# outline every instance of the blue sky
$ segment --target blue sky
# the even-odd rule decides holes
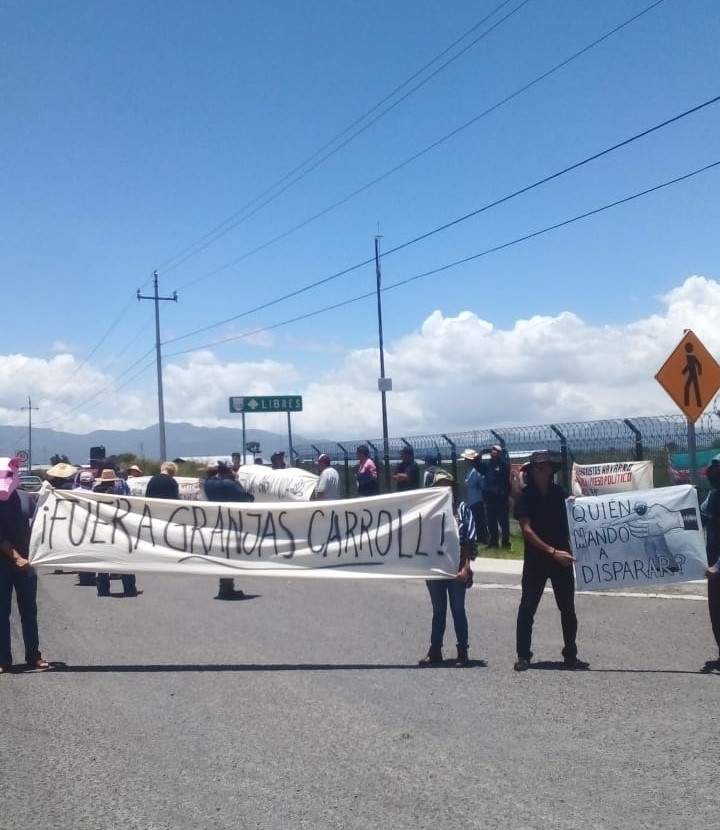
[[[166,419],[211,425],[237,423],[227,412],[228,395],[302,393],[306,405],[294,428],[307,435],[342,438],[380,434],[376,307],[374,297],[280,327],[284,322],[374,290],[376,273],[371,263],[281,303],[278,298],[371,258],[378,228],[383,251],[392,249],[715,97],[720,94],[720,5],[706,0],[665,0],[598,45],[414,161],[406,161],[653,4],[648,0],[520,0],[421,4],[414,2],[96,2],[1,2],[0,87],[2,97],[0,243],[6,317],[0,352],[0,423],[23,423],[28,395],[38,407],[37,424],[74,431],[149,425],[157,421],[153,303],[136,301],[135,292],[151,293],[151,274],[157,268],[163,297],[177,290],[179,301],[161,303]],[[652,376],[689,326],[720,356],[720,327],[714,313],[720,291],[719,167],[645,197],[383,294],[387,370],[395,385],[389,400],[391,434],[675,411]],[[383,284],[388,286],[577,216],[720,160],[719,102],[517,198],[383,258]],[[307,221],[402,163],[404,167],[312,222]],[[365,126],[378,120],[323,161],[348,125]],[[316,167],[297,181],[285,177],[323,148]],[[408,87],[372,109],[429,63]],[[397,99],[439,70],[402,102]],[[265,418],[258,428],[283,429]]]

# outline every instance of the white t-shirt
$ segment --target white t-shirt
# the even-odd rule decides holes
[[[329,466],[324,469],[320,474],[316,489],[317,489],[318,498],[325,500],[337,500],[339,497],[339,474],[333,467]]]

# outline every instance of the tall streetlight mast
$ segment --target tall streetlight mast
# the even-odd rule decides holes
[[[379,236],[375,236],[375,252],[378,330],[380,365],[380,377],[378,381],[378,388],[381,394],[383,441],[384,473],[385,488],[388,493],[391,488],[387,409],[386,391],[392,391],[392,379],[385,376],[384,348],[382,321],[381,286],[381,273],[379,251]]]

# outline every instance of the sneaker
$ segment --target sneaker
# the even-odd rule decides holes
[[[590,669],[590,664],[577,658],[566,660],[564,662],[564,668],[568,670],[581,670],[579,671],[586,670]]]
[[[523,658],[519,658],[514,665],[514,670],[517,672],[522,672],[528,670],[530,667],[530,660]]]

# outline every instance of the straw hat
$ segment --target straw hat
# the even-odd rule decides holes
[[[467,449],[462,452],[459,457],[467,461],[472,461],[478,457],[479,453],[472,449]]]
[[[70,478],[76,474],[77,468],[69,463],[61,462],[50,467],[46,473],[47,477],[52,478]]]
[[[101,471],[100,476],[96,478],[96,482],[116,482],[117,478],[114,470],[110,469],[105,469]]]

